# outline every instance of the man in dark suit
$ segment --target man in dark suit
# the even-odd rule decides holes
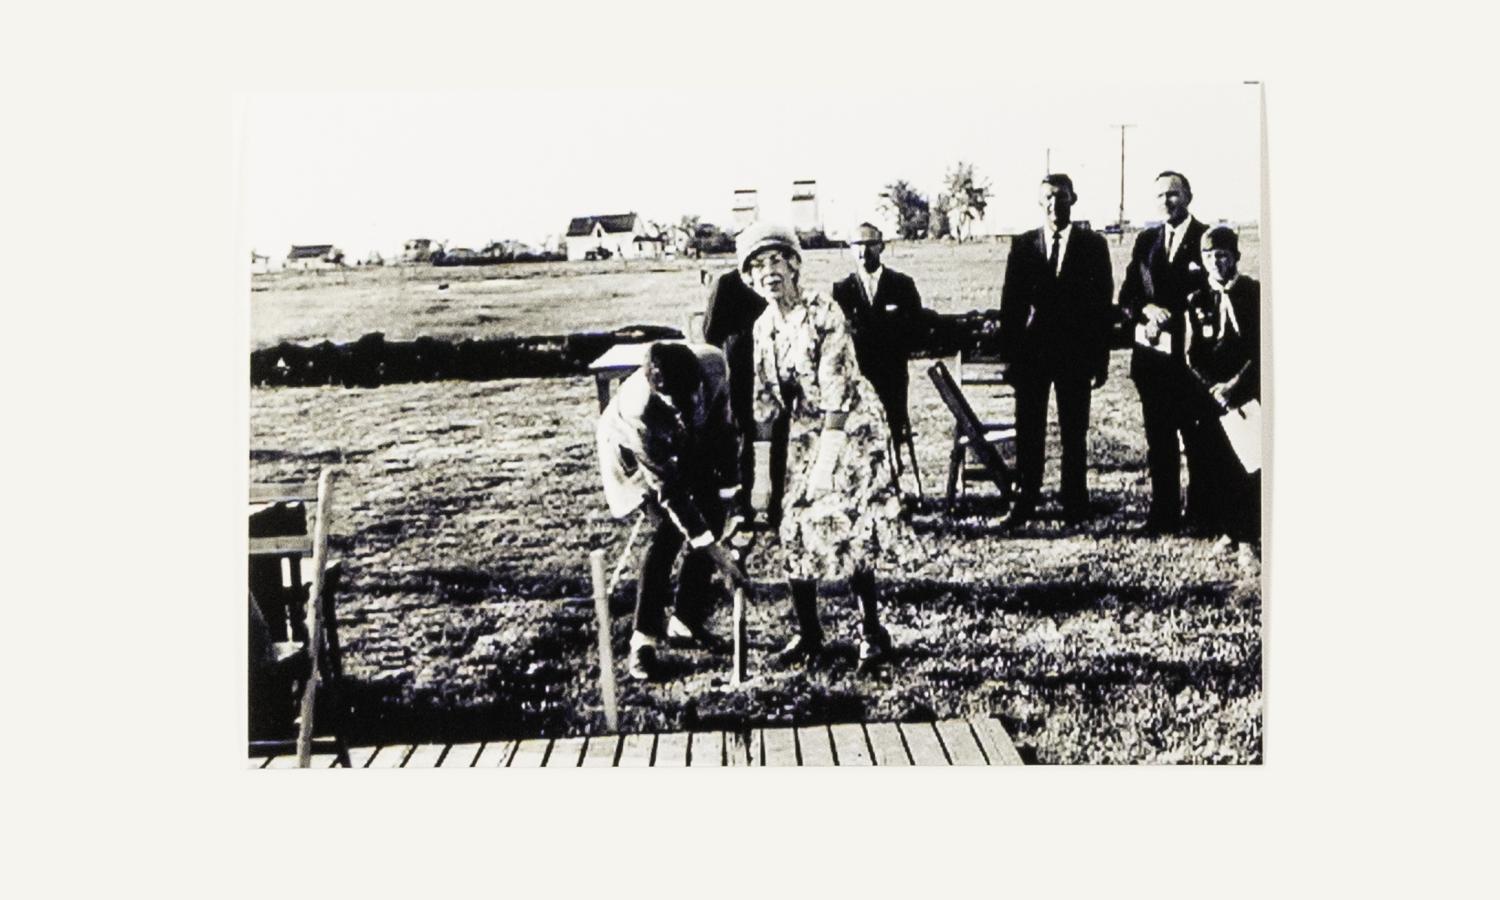
[[[879,228],[867,222],[859,225],[855,237],[848,241],[857,263],[855,271],[832,287],[832,297],[844,312],[853,337],[860,371],[875,389],[885,410],[895,451],[908,441],[910,430],[907,398],[909,386],[908,361],[922,321],[921,299],[911,277],[882,265],[883,235]]]
[[[1178,434],[1184,426],[1192,386],[1184,360],[1184,314],[1187,296],[1207,283],[1201,263],[1201,240],[1207,228],[1188,213],[1193,194],[1186,176],[1166,170],[1155,179],[1155,192],[1166,222],[1142,231],[1136,239],[1119,297],[1121,310],[1134,332],[1131,374],[1141,399],[1152,493],[1145,533],[1170,533],[1179,530],[1182,517]]]
[[[1102,386],[1107,378],[1113,280],[1109,252],[1104,237],[1071,224],[1071,208],[1077,200],[1070,177],[1051,173],[1041,180],[1039,202],[1045,212],[1045,225],[1014,238],[1006,265],[1002,294],[999,355],[1015,388],[1019,497],[1009,520],[1016,525],[1033,515],[1039,499],[1044,463],[1047,408],[1050,391],[1055,387],[1062,444],[1061,502],[1065,519],[1073,523],[1088,517],[1086,441],[1092,389]]]
[[[746,283],[737,269],[721,274],[712,285],[707,302],[703,326],[705,341],[723,350],[729,366],[730,405],[738,439],[738,468],[743,495],[737,498],[740,511],[748,518],[752,513],[747,492],[754,479],[754,446],[756,427],[753,417],[754,367],[752,326],[768,304]],[[776,526],[784,490],[789,423],[783,420],[773,426],[771,455],[772,479],[771,524]]]

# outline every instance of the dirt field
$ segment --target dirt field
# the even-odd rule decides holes
[[[821,607],[833,648],[831,665],[808,674],[772,671],[766,657],[793,628],[772,545],[750,560],[759,588],[750,615],[753,687],[736,692],[722,689],[728,658],[683,652],[677,678],[659,685],[622,684],[622,728],[640,730],[764,723],[930,719],[984,712],[1001,716],[1029,760],[1044,762],[1247,762],[1261,759],[1260,563],[1254,555],[1217,552],[1210,538],[1131,538],[1148,502],[1138,402],[1119,351],[1107,386],[1095,395],[1089,480],[1098,516],[1079,529],[1044,518],[1010,535],[997,528],[983,488],[950,520],[930,500],[914,509],[912,536],[887,562],[888,623],[901,655],[892,671],[873,679],[853,675],[854,605],[842,592]],[[340,612],[358,725],[365,733],[453,739],[590,732],[603,726],[593,664],[592,609],[562,599],[587,596],[587,550],[606,547],[613,563],[630,525],[608,519],[597,483],[591,428],[597,411],[591,379],[565,378],[396,385],[371,390],[328,388],[256,390],[251,393],[251,474],[256,480],[311,479],[320,466],[341,461],[347,470],[333,531],[350,570]],[[702,309],[697,262],[552,265],[524,267],[524,278],[492,269],[350,272],[347,286],[328,275],[278,275],[256,279],[251,320],[257,346],[285,338],[350,338],[378,329],[392,338],[543,333],[650,323],[681,325],[683,311]],[[949,312],[996,306],[1006,247],[900,246],[888,263],[914,275],[928,305]],[[951,426],[920,361],[914,361],[911,401],[921,468],[930,498],[941,488]],[[634,581],[628,571],[614,597],[617,648],[624,645]],[[807,277],[816,285],[845,269],[842,254],[811,253]],[[1048,486],[1058,478],[1055,425],[1049,447]],[[980,413],[999,408],[978,394]],[[727,633],[727,611],[713,625]]]

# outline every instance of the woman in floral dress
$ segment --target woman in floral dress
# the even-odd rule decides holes
[[[753,326],[755,377],[754,414],[757,429],[755,481],[751,505],[763,513],[770,500],[770,437],[772,425],[782,415],[790,416],[790,435],[780,529],[799,632],[780,654],[783,663],[815,659],[824,643],[816,605],[819,582],[846,580],[861,609],[860,667],[866,670],[888,660],[892,643],[879,619],[874,564],[900,527],[901,501],[889,459],[888,426],[873,386],[860,375],[852,340],[842,312],[827,295],[799,287],[801,260],[795,233],[786,227],[755,223],[737,239],[740,271],[769,305]]]

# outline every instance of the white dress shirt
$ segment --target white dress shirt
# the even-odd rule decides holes
[[[872,306],[878,289],[879,280],[884,268],[883,264],[878,266],[874,272],[868,272],[861,266],[857,271]]]

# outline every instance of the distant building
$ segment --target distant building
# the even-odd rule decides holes
[[[791,203],[793,226],[798,232],[823,232],[823,226],[819,210],[815,180],[797,180],[792,183]]]
[[[286,258],[286,269],[302,270],[334,268],[342,264],[343,253],[332,245],[293,245]]]
[[[480,251],[480,255],[486,258],[498,260],[509,260],[524,254],[533,254],[537,252],[530,246],[520,241],[512,239],[503,239],[505,240],[492,241]]]
[[[758,196],[756,189],[736,189],[734,193],[732,212],[734,234],[737,234],[759,219]]]
[[[424,238],[409,239],[404,243],[401,258],[401,263],[421,263],[430,261],[434,250],[432,240]]]
[[[664,240],[661,236],[652,233],[642,218],[635,213],[575,217],[571,220],[566,235],[567,257],[570,261],[603,257],[642,258],[657,258],[662,255]]]

